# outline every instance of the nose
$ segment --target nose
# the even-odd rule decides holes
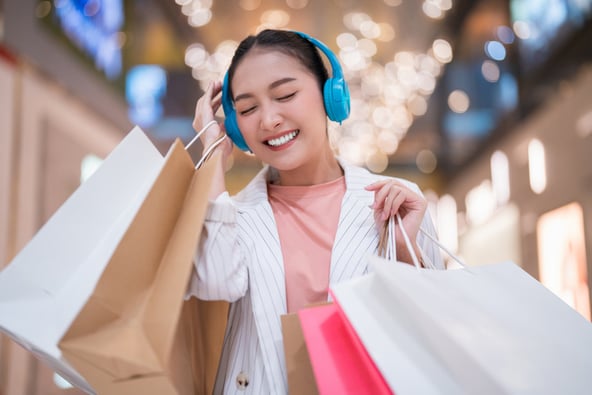
[[[282,124],[283,118],[281,114],[278,110],[274,105],[270,103],[262,108],[261,121],[261,129],[269,131],[274,131]]]

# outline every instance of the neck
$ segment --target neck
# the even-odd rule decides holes
[[[277,185],[290,186],[304,186],[315,185],[329,182],[343,176],[343,171],[333,153],[329,155],[324,155],[317,161],[311,162],[304,166],[297,169],[286,171],[278,171],[279,177],[277,181]]]

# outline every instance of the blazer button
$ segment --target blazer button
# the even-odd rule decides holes
[[[236,380],[237,388],[240,390],[245,390],[249,384],[249,379],[247,374],[241,371],[237,376]]]

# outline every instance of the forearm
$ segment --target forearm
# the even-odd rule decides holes
[[[203,238],[196,256],[195,263],[194,280],[196,284],[196,294],[199,298],[207,300],[225,300],[231,302],[235,301],[245,295],[247,289],[248,279],[245,261],[235,237],[235,229],[227,224],[210,224],[206,229],[207,237]]]
[[[213,178],[212,177],[210,188],[208,195],[208,199],[212,201],[216,200],[223,192],[226,192],[225,171],[225,166],[226,159],[224,154],[218,149],[214,150],[211,160],[215,160],[215,166]]]
[[[228,194],[222,194],[214,201],[210,202],[202,235],[194,260],[194,269],[188,293],[204,300],[224,300],[233,302],[246,294],[248,280],[244,249],[239,240],[236,218],[236,210]]]

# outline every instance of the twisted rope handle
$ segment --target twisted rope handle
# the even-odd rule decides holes
[[[227,138],[226,134],[222,133],[211,145],[204,150],[200,159],[196,165],[195,164],[195,169],[199,169],[203,164],[207,160],[208,160],[211,155],[216,147],[217,147]],[[201,136],[207,129],[217,123],[215,120],[211,120],[211,121],[207,123],[185,147],[185,150],[188,150]]]

